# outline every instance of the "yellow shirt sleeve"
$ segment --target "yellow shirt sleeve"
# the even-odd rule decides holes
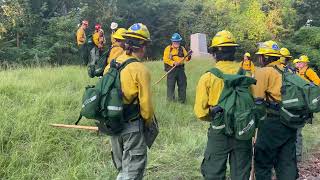
[[[319,86],[320,84],[320,79],[316,72],[312,69],[310,68],[308,68],[305,75],[316,85]]]
[[[150,73],[145,67],[140,70],[136,72],[136,79],[138,86],[138,93],[140,108],[140,113],[142,117],[146,122],[148,124],[152,120],[154,113],[152,102],[151,85],[151,78]]]
[[[85,31],[80,27],[77,31],[76,35],[77,39],[77,44],[80,45],[84,44],[86,39],[85,35]]]
[[[163,55],[163,59],[164,63],[170,65],[170,66],[174,66],[174,60],[170,59],[170,48],[171,50],[170,46],[167,46],[164,51]]]
[[[138,96],[139,103],[140,107],[140,114],[141,116],[147,124],[152,120],[154,113],[152,102],[151,85],[151,80],[150,73],[146,67],[145,66],[145,65],[140,62],[133,62],[121,71],[121,84],[122,90],[124,94],[124,102],[125,104],[129,104]],[[131,58],[133,58],[126,55],[121,55],[121,57],[127,57],[127,59]]]
[[[99,46],[99,33],[97,32],[95,32],[92,37],[93,39],[94,44],[97,46]]]

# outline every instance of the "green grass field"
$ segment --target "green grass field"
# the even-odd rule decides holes
[[[82,94],[85,86],[89,84],[94,84],[95,80],[88,78],[85,67],[69,66],[68,67],[21,69],[0,72],[0,179],[107,179],[115,179],[116,173],[110,155],[110,146],[108,138],[92,132],[70,129],[56,129],[49,126],[50,123],[56,123],[73,124],[78,117],[80,108]],[[205,146],[208,123],[197,121],[193,113],[193,107],[196,84],[200,76],[215,63],[203,60],[190,62],[186,68],[188,79],[187,97],[188,101],[186,105],[166,102],[166,91],[165,80],[158,85],[152,87],[156,114],[160,124],[160,134],[155,144],[149,152],[148,166],[146,172],[146,179],[201,179],[199,168]],[[315,122],[313,126],[309,125],[304,129],[306,153],[320,145],[320,122]],[[162,62],[151,62],[145,64],[150,68],[153,83],[164,74]],[[94,125],[92,120],[82,120],[81,125]]]

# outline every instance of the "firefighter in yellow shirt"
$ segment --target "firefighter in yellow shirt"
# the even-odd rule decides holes
[[[241,66],[243,70],[244,70],[250,74],[252,76],[254,75],[255,67],[253,61],[252,63],[250,52],[249,54],[248,52],[244,54],[243,61],[241,62]]]
[[[83,20],[81,25],[77,31],[76,36],[76,37],[78,48],[79,53],[84,65],[86,65],[88,62],[88,55],[89,55],[87,51],[86,38],[85,30],[87,29],[88,25],[89,24],[87,20]]]
[[[285,65],[286,67],[288,64],[288,63],[292,57],[290,51],[286,48],[281,48],[280,51],[281,56],[279,60],[281,64]]]
[[[320,79],[317,74],[314,70],[308,67],[309,59],[306,55],[302,55],[299,59],[295,59],[294,62],[295,65],[297,70],[297,74],[302,78],[318,86],[320,86]],[[303,150],[303,141],[302,128],[299,128],[297,132],[296,149],[296,154],[298,163],[299,162],[302,160]],[[312,122],[312,119],[311,120]]]
[[[104,32],[100,24],[97,24],[95,27],[95,31],[92,37],[93,38],[93,42],[95,46],[99,49],[101,55],[101,51],[102,52],[105,42]]]
[[[91,59],[91,63],[94,64],[96,63],[100,56],[100,53],[103,46],[102,47],[103,43],[103,41],[101,44],[100,40],[101,32],[102,28],[101,30],[101,26],[100,24],[96,24],[95,26],[95,30],[92,36],[93,45],[91,50],[90,51]]]
[[[294,62],[297,69],[298,75],[304,79],[315,84],[315,85],[320,86],[320,79],[316,72],[308,66],[309,61],[310,62],[308,57],[306,55],[302,55],[299,59],[295,60]]]
[[[109,56],[107,60],[108,63],[112,62],[110,61],[116,58],[124,52],[125,43],[125,39],[123,35],[128,31],[124,28],[118,28],[116,32],[112,34],[112,37],[114,40],[113,44],[112,44]]]
[[[295,149],[296,134],[297,130],[292,128],[290,128],[283,124],[279,113],[280,107],[279,103],[281,99],[282,76],[277,69],[284,70],[284,65],[279,60],[282,55],[280,53],[280,49],[276,42],[272,41],[267,41],[260,44],[257,54],[262,68],[257,69],[255,72],[255,77],[257,81],[256,85],[253,86],[252,90],[254,98],[260,98],[264,99],[267,105],[267,116],[265,120],[260,122],[258,133],[255,146],[255,172],[256,180],[272,180],[272,168],[274,168],[276,173],[277,179],[281,179],[295,180],[297,177],[297,167]]]
[[[99,32],[101,28],[101,25],[100,24],[96,24],[95,26],[95,30],[92,36],[93,42],[95,46],[99,48],[100,42],[99,41],[100,33]]]
[[[119,172],[117,179],[135,179],[139,180],[143,179],[144,172],[147,162],[147,145],[143,133],[144,129],[144,125],[148,126],[150,124],[154,114],[151,91],[150,73],[146,66],[141,62],[132,62],[125,67],[120,73],[121,88],[123,93],[123,101],[125,105],[124,114],[128,113],[132,114],[135,113],[140,114],[135,118],[127,119],[125,115],[125,123],[123,131],[119,135],[111,136],[112,156],[116,167]],[[114,62],[122,63],[131,59],[135,59],[139,61],[145,55],[149,42],[151,41],[149,32],[146,26],[140,23],[136,23],[131,26],[126,33],[122,35],[126,39],[125,44],[126,49],[125,49],[124,53],[111,62],[107,67],[107,70]]]
[[[172,44],[166,47],[163,54],[163,59],[165,67],[165,71],[168,71],[175,66],[176,66],[174,70],[169,73],[167,77],[167,98],[170,102],[171,101],[175,100],[175,85],[177,84],[178,88],[178,92],[179,102],[184,103],[185,103],[186,99],[187,78],[185,73],[184,62],[182,62],[182,61],[186,55],[187,57],[187,52],[185,48],[184,47],[180,45],[182,38],[179,33],[174,33],[172,36],[171,40]],[[188,61],[191,59],[191,56],[190,56],[185,60]]]
[[[226,179],[226,164],[229,159],[231,171],[231,180],[247,180],[250,176],[252,149],[251,140],[238,140],[233,136],[228,136],[223,133],[225,126],[215,126],[211,123],[208,133],[208,139],[203,161],[201,165],[201,172],[205,180],[222,180]],[[211,73],[208,72],[202,75],[198,83],[196,91],[196,96],[194,108],[194,112],[198,119],[212,122],[212,113],[216,111],[219,99],[224,87],[224,80],[219,78]],[[237,44],[232,34],[228,31],[223,30],[217,33],[212,40],[210,48],[216,60],[216,68],[226,74],[237,74],[241,68],[239,62],[235,61],[235,55]]]
[[[112,39],[113,37],[114,41],[109,50],[109,53],[107,57],[106,62],[108,65],[114,59],[115,59],[120,56],[120,55],[124,53],[125,44],[125,40],[124,36],[127,31],[125,28],[119,28],[116,32],[112,34]],[[106,68],[105,67],[104,74],[106,74],[108,69]]]

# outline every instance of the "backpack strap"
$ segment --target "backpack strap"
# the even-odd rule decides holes
[[[240,67],[237,73],[237,75],[246,75],[246,70],[243,69],[243,67]]]
[[[140,117],[140,112],[139,99],[137,95],[130,104],[124,105],[123,114],[124,115],[124,119],[127,119],[129,121],[134,120]],[[125,68],[128,64],[135,62],[140,62],[139,60],[135,58],[131,58],[122,63],[118,69],[119,72]],[[136,105],[135,102],[138,102]]]
[[[131,58],[127,60],[121,64],[118,68],[119,71],[123,70],[128,64],[135,62],[139,62],[139,60],[135,58]]]
[[[208,71],[206,72],[209,72],[213,74],[217,77],[221,79],[224,79],[223,76],[224,75],[222,71],[221,71],[217,68],[213,68]]]
[[[184,47],[180,45],[178,51],[178,57],[184,57],[184,50],[183,52]]]
[[[79,125],[78,124],[82,118],[82,115],[80,114],[78,119],[75,124],[75,125]]]
[[[223,78],[224,74],[222,71],[217,68],[213,68],[208,71],[206,72],[209,72],[213,74],[219,78],[221,79],[225,79]],[[246,71],[241,67],[240,67],[237,73],[237,75],[245,75],[246,73]]]
[[[279,68],[279,67],[275,65],[276,66],[271,66],[281,74],[283,74],[285,72]]]
[[[178,49],[178,54],[176,55],[172,55],[172,57],[176,56],[180,57],[184,57],[183,51],[184,47],[180,45]],[[170,46],[170,55],[172,51],[173,50],[172,46]],[[178,56],[181,55],[183,56]]]

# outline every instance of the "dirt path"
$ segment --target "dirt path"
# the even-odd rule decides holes
[[[300,177],[299,180],[320,180],[320,152],[318,149],[316,152],[311,155],[308,159],[303,162],[299,163],[298,165]]]

